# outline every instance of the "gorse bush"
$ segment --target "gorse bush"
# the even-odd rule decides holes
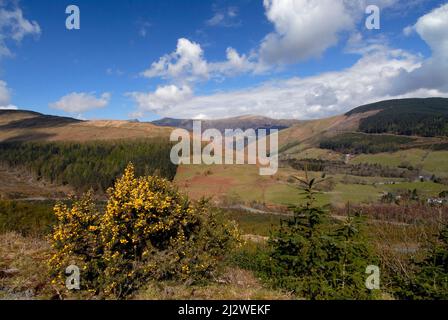
[[[365,299],[372,298],[373,294],[365,287],[365,270],[368,265],[375,264],[372,258],[370,248],[366,245],[366,241],[363,237],[361,217],[349,217],[341,226],[330,222],[328,212],[323,208],[315,205],[315,186],[323,180],[307,179],[299,180],[302,185],[307,200],[304,206],[294,207],[294,217],[282,222],[279,229],[271,235],[269,242],[272,248],[269,262],[271,275],[275,285],[293,292],[299,296],[311,299]]]
[[[56,204],[54,208],[54,212],[57,222],[50,237],[50,242],[55,252],[49,262],[53,284],[64,284],[66,279],[65,270],[69,265],[75,265],[82,271],[83,277],[82,284],[84,289],[89,291],[95,293],[99,287],[99,275],[105,264],[100,260],[103,253],[100,238],[100,224],[101,218],[99,213],[96,208],[93,198],[93,192],[89,191],[80,200],[74,199],[71,209],[65,204]]]
[[[74,202],[72,209],[65,206],[56,206],[55,210],[59,223],[55,229],[52,239],[52,244],[56,252],[50,263],[56,283],[65,279],[64,268],[72,263],[81,269],[81,287],[106,297],[124,298],[150,280],[180,280],[190,283],[207,279],[217,271],[218,262],[238,243],[238,233],[234,223],[222,221],[206,201],[190,202],[187,197],[179,193],[167,180],[151,176],[135,178],[134,166],[128,165],[123,175],[108,192],[109,199],[104,213],[98,213],[93,205],[92,194],[88,192],[81,201]]]

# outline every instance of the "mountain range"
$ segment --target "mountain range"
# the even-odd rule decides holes
[[[275,119],[260,116],[250,115],[213,120],[202,120],[202,129],[215,128],[219,130],[239,128],[245,130],[249,128],[260,129],[280,129],[280,145],[287,149],[288,145],[292,146],[298,142],[312,142],[322,137],[334,136],[342,132],[349,132],[358,131],[368,133],[384,133],[432,137],[448,135],[448,98],[429,98],[421,99],[415,98],[383,101],[358,107],[342,115],[315,120]],[[192,129],[193,119],[181,119],[165,118],[151,122],[140,122],[132,120],[93,120],[85,121],[72,118],[47,115],[32,111],[20,110],[0,110],[0,142],[17,141],[76,141],[99,140],[128,139],[150,137],[168,137],[173,128]]]

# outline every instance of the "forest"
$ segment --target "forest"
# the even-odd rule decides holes
[[[320,143],[320,148],[333,150],[339,152],[349,154],[370,153],[393,152],[399,150],[404,145],[413,142],[415,139],[408,137],[401,137],[389,135],[368,135],[360,133],[344,133],[334,137],[322,139]]]
[[[448,99],[442,98],[428,98],[426,99],[405,99],[384,101],[359,107],[346,114],[349,115],[376,110],[382,110],[375,114],[361,120],[359,129],[363,132],[368,133],[387,133],[403,135],[412,135],[428,137],[443,136],[448,136]]]
[[[66,142],[9,142],[0,144],[0,163],[13,167],[21,167],[29,171],[39,179],[43,178],[50,182],[64,185],[68,184],[82,191],[92,188],[98,191],[106,191],[113,183],[116,178],[129,162],[137,163],[137,175],[157,175],[172,180],[176,173],[176,167],[170,160],[170,151],[172,146],[169,142],[158,139],[142,139],[131,141],[96,141],[84,143]]]

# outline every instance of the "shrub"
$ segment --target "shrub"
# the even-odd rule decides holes
[[[445,225],[439,232],[436,238],[432,241],[428,241],[424,250],[424,257],[421,259],[413,259],[411,267],[412,273],[406,277],[402,276],[397,278],[398,284],[398,288],[397,293],[398,297],[403,298],[417,300],[427,299],[434,300],[448,300],[448,225]]]
[[[49,237],[50,243],[55,252],[49,261],[49,265],[53,284],[63,284],[65,281],[65,268],[71,265],[76,265],[82,272],[82,285],[84,289],[94,293],[98,292],[99,284],[99,277],[103,268],[101,257],[103,250],[100,239],[100,232],[101,218],[96,208],[93,198],[93,192],[89,191],[80,199],[72,199],[73,203],[71,209],[65,204],[57,203],[53,209],[58,223],[53,227],[53,232]]]
[[[63,267],[71,260],[82,264],[81,285],[85,288],[106,297],[122,298],[128,296],[149,280],[181,280],[190,283],[207,279],[217,270],[218,261],[237,243],[238,234],[234,223],[223,222],[205,199],[196,203],[191,203],[186,196],[179,193],[167,180],[151,176],[135,178],[134,168],[130,163],[123,175],[108,192],[109,198],[104,214],[97,213],[92,205],[91,194],[87,194],[81,202],[76,202],[72,208],[57,206],[55,210],[59,223],[53,236],[53,247],[57,250],[52,262],[54,272],[59,276],[60,281],[63,277]]]

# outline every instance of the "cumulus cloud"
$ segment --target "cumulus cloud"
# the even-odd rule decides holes
[[[206,62],[200,45],[185,39],[180,39],[175,52],[162,58],[144,73],[148,77],[159,76],[171,80],[172,84],[160,87],[154,92],[135,92],[128,95],[136,102],[138,114],[150,111],[163,116],[182,118],[219,118],[231,115],[257,114],[278,118],[312,119],[339,114],[359,105],[385,99],[411,97],[448,96],[448,9],[448,4],[436,9],[419,19],[415,25],[408,27],[406,33],[415,32],[431,47],[433,54],[426,60],[419,55],[390,47],[386,37],[381,35],[365,39],[354,27],[364,14],[367,0],[264,0],[267,18],[273,23],[275,30],[263,39],[259,47],[248,56],[239,53],[233,48],[227,48],[226,61]],[[229,76],[271,69],[279,64],[293,63],[321,54],[328,48],[338,42],[339,33],[348,30],[350,35],[344,53],[359,54],[360,58],[352,67],[336,72],[329,72],[303,78],[293,78],[263,83],[248,89],[197,96],[193,94],[193,86],[195,80]],[[402,4],[397,0],[380,0],[373,3],[383,8],[398,8]],[[179,77],[188,80],[179,82]]]
[[[164,114],[165,110],[170,108],[181,104],[187,101],[193,97],[193,93],[190,87],[186,85],[180,87],[173,85],[169,85],[165,86],[160,86],[152,93],[133,92],[126,94],[129,96],[135,101],[137,105],[140,110],[132,114],[135,116],[140,117],[143,115],[142,111],[147,111],[154,112],[160,114]]]
[[[321,55],[324,51],[338,42],[339,34],[344,31],[354,31],[356,24],[363,15],[367,4],[367,0],[263,0],[267,19],[273,24],[274,30],[262,39],[259,46],[251,50],[250,54],[240,54],[235,48],[227,47],[225,60],[210,62],[205,59],[203,50],[199,44],[183,37],[178,39],[176,50],[163,56],[151,64],[150,68],[142,72],[143,76],[149,78],[159,77],[163,79],[172,81],[177,84],[191,83],[199,81],[239,75],[243,73],[264,73],[281,65],[294,63]],[[236,17],[238,13],[237,8],[229,7],[224,12],[220,9],[208,23],[212,25],[218,25],[227,17]],[[398,0],[379,0],[375,3],[382,8],[393,6]]]
[[[416,24],[412,28],[428,45],[432,51],[431,57],[425,60],[419,68],[410,71],[406,70],[402,70],[401,74],[396,80],[392,89],[392,93],[397,94],[405,94],[411,91],[422,89],[435,89],[448,92],[448,4],[445,4],[418,19]]]
[[[38,36],[41,32],[39,24],[35,21],[26,20],[21,9],[17,6],[16,2],[0,1],[0,57],[3,56],[11,55],[11,51],[7,45],[7,41],[13,41],[19,44],[25,36],[30,35]]]
[[[81,93],[73,92],[63,97],[58,101],[50,104],[50,107],[56,109],[64,111],[68,113],[79,114],[93,109],[102,108],[108,105],[111,97],[111,93],[104,93],[98,98],[92,93]]]
[[[279,63],[286,64],[293,63],[304,60],[311,57],[315,57],[321,54],[328,48],[336,44],[338,40],[338,35],[341,31],[348,30],[354,27],[354,22],[352,17],[344,5],[344,1],[326,0],[264,0],[264,4],[268,20],[274,25],[275,31],[267,35],[262,42],[260,48],[260,58],[263,63],[268,64],[274,64]]]
[[[209,64],[209,70],[214,77],[225,76],[234,76],[243,73],[254,71],[257,69],[257,64],[244,54],[240,54],[233,48],[229,47],[226,51],[226,60],[221,62],[215,62]]]
[[[189,90],[188,95],[182,96],[178,93],[180,89],[170,88],[177,98],[173,99],[169,94],[165,100],[163,94],[149,93],[132,94],[140,111],[151,111],[163,116],[182,118],[219,118],[231,115],[257,114],[277,118],[287,118],[308,119],[324,117],[342,113],[362,104],[392,97],[389,93],[389,85],[402,70],[413,71],[421,66],[420,58],[401,50],[393,50],[389,48],[367,52],[354,66],[341,71],[324,73],[316,76],[268,82],[249,89],[199,96],[193,96]],[[448,96],[447,94],[437,90],[421,90],[409,93],[421,96]]]
[[[178,39],[176,51],[162,57],[157,61],[151,64],[150,68],[142,72],[143,77],[150,78],[158,77],[182,84],[191,83],[212,78],[219,78],[225,76],[234,76],[243,73],[254,71],[257,67],[256,63],[249,57],[244,54],[240,54],[233,48],[229,47],[226,51],[226,60],[215,62],[208,62],[203,55],[203,50],[199,44],[184,38]]]
[[[208,78],[207,62],[203,59],[203,51],[200,45],[185,38],[180,38],[177,43],[177,48],[173,53],[163,56],[156,62],[152,63],[151,67],[143,72],[142,75],[148,78],[159,77],[167,79],[171,79],[185,81],[194,81],[200,79]]]

